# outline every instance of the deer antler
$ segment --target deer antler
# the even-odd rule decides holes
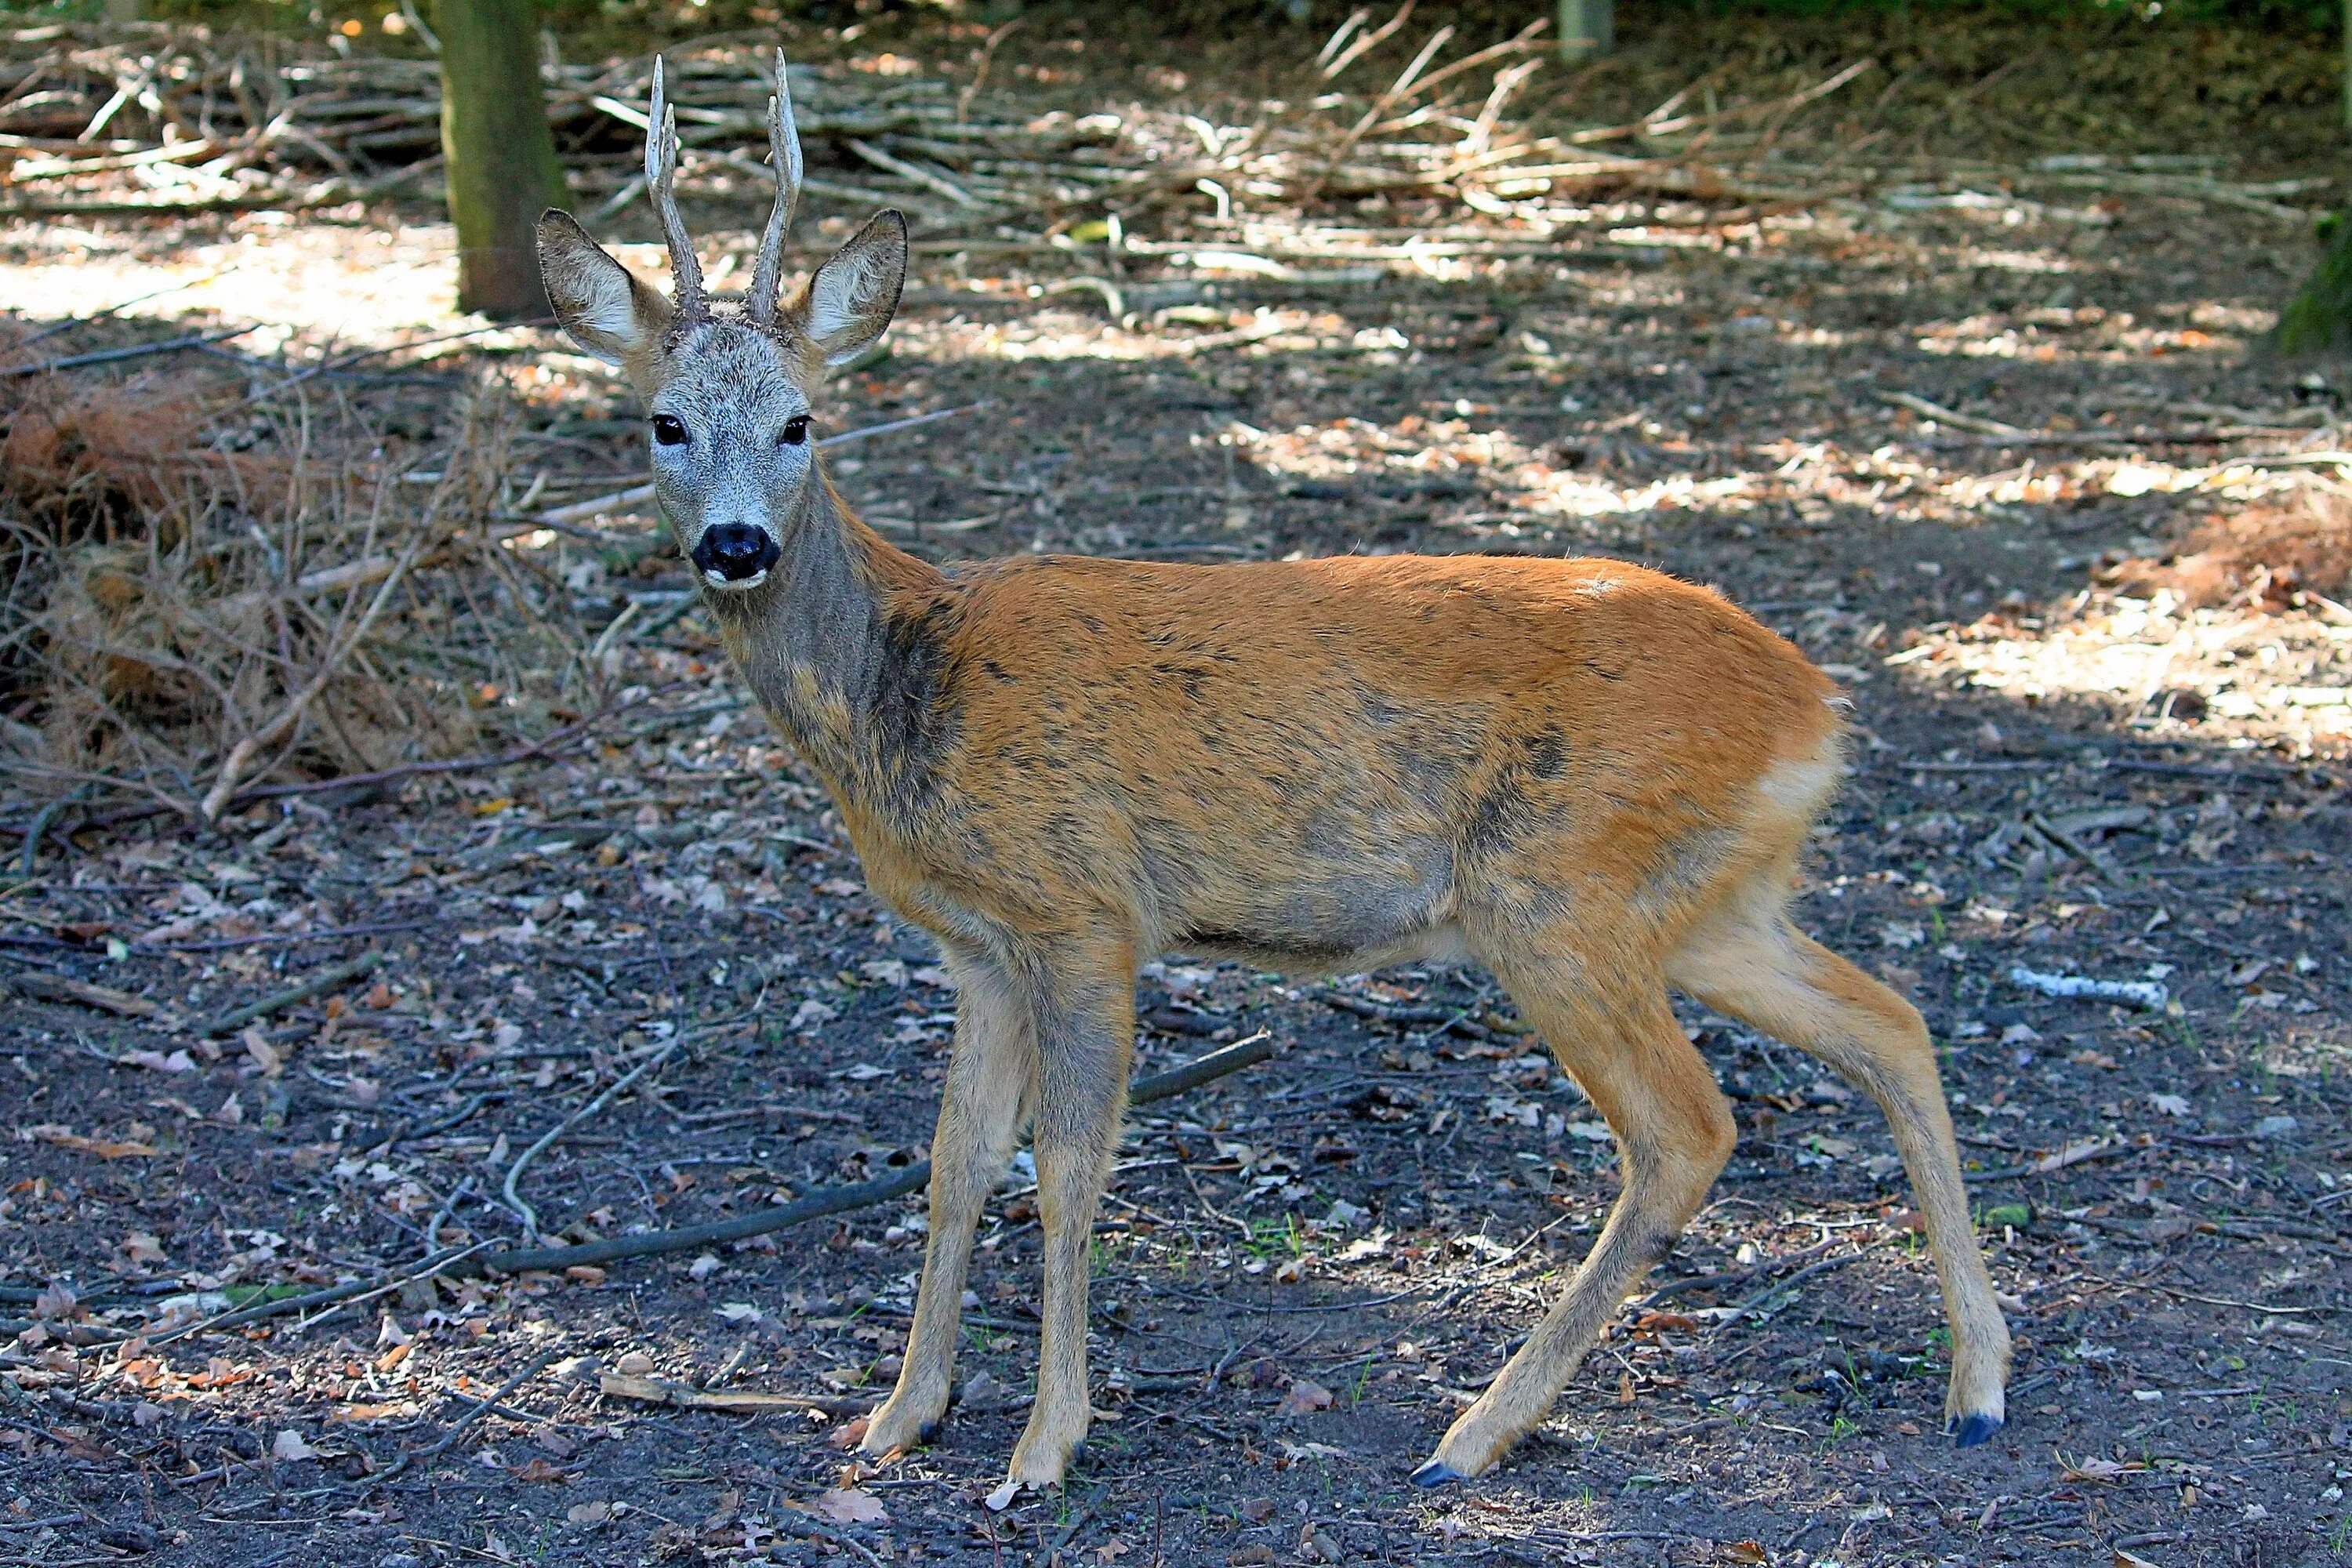
[[[655,59],[645,162],[646,176],[670,251],[674,279],[674,303],[680,319],[692,319],[707,313],[701,272],[676,201],[673,184],[678,153],[674,111],[667,99],[663,58],[657,55]]]
[[[750,317],[756,325],[772,326],[778,306],[785,239],[793,220],[803,176],[803,155],[792,109],[784,53],[780,47],[775,53],[774,92],[769,102],[768,120],[772,167],[777,183],[775,198],[761,242],[749,300]]]

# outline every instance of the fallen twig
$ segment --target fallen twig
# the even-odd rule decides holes
[[[871,1400],[740,1391],[713,1392],[696,1389],[683,1384],[612,1373],[601,1373],[598,1381],[600,1394],[649,1403],[749,1415],[769,1410],[817,1411],[832,1415],[862,1414],[870,1406]]]
[[[499,1405],[505,1398],[559,1358],[562,1351],[551,1350],[535,1358],[531,1363],[507,1380],[499,1388],[467,1409],[436,1442],[422,1449],[404,1451],[387,1469],[359,1483],[361,1489],[387,1484],[420,1463],[428,1462],[449,1451],[483,1415]]]
[[[0,378],[21,377],[100,363],[120,362],[204,346],[238,337],[255,330],[254,324],[210,333],[193,334],[157,342],[96,351],[17,366],[0,368]]]
[[[248,1303],[192,1324],[153,1336],[149,1342],[158,1346],[208,1331],[238,1328],[284,1315],[305,1312],[314,1307],[341,1304],[389,1292],[410,1281],[451,1268],[490,1245],[487,1240],[428,1258],[416,1264],[385,1277],[343,1283],[297,1296]]]
[[[556,1270],[641,1257],[665,1255],[769,1233],[820,1217],[877,1205],[926,1186],[930,1164],[925,1160],[872,1182],[824,1190],[786,1205],[708,1225],[618,1237],[566,1247],[513,1250],[486,1255],[469,1261],[467,1271],[491,1270],[510,1274],[531,1270]],[[1180,1094],[1273,1057],[1276,1048],[1268,1037],[1261,1036],[1221,1048],[1179,1068],[1136,1081],[1129,1093],[1129,1105],[1139,1105]]]
[[[1880,394],[1882,400],[1943,424],[1979,434],[2004,437],[2031,437],[2037,433],[1999,421],[1961,413],[1907,392],[1894,391]]]
[[[2157,1283],[2117,1279],[2086,1272],[2082,1276],[2107,1288],[2156,1293],[2179,1300],[2275,1316],[2343,1312],[2352,1310],[2327,1304],[2309,1306],[2276,1306],[2240,1300],[2203,1295]]]
[[[9,985],[43,1001],[77,1004],[122,1016],[168,1021],[173,1016],[170,1010],[150,1000],[119,990],[30,969],[11,973]]]
[[[342,985],[374,970],[389,956],[380,948],[320,972],[295,985],[263,999],[224,1014],[197,1028],[199,1037],[208,1037],[228,1033],[254,1021]]]
[[[523,1222],[527,1240],[537,1240],[540,1235],[535,1210],[520,1196],[517,1184],[522,1172],[530,1163],[568,1131],[596,1113],[653,1069],[668,1059],[689,1037],[681,1029],[664,1046],[576,1111],[564,1118],[518,1155],[509,1168],[501,1184],[501,1194],[510,1210]]]
[[[1834,1237],[1801,1251],[1767,1259],[1745,1269],[1687,1278],[1667,1281],[1645,1295],[1636,1306],[1644,1310],[1667,1298],[1690,1290],[1711,1289],[1742,1284],[1817,1257],[1838,1243]]]
[[[2139,1152],[2138,1146],[2122,1142],[2072,1144],[2046,1157],[2020,1164],[1989,1171],[1964,1173],[1964,1182],[1977,1184],[2032,1175],[2046,1174],[2075,1164],[2111,1158]]]

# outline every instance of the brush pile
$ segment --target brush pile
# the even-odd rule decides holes
[[[929,233],[1039,240],[1110,218],[1129,228],[1148,214],[1313,209],[1335,200],[1412,195],[1494,217],[1539,217],[1543,201],[1626,192],[1786,207],[1871,195],[1901,212],[2018,198],[2019,190],[2193,201],[2300,217],[2287,200],[2321,182],[2229,182],[2215,159],[2053,155],[2020,169],[1854,157],[1879,134],[1838,148],[1806,116],[1877,68],[1863,58],[1788,92],[1717,100],[1712,75],[1625,123],[1535,128],[1514,115],[1516,100],[1546,63],[1539,21],[1508,41],[1448,57],[1455,29],[1411,32],[1411,2],[1380,23],[1359,10],[1329,37],[1286,99],[1234,105],[1223,115],[1146,105],[1074,117],[985,87],[986,68],[961,87],[889,53],[792,71],[813,196],[907,209]],[[0,215],[310,207],[428,189],[439,168],[440,74],[435,58],[335,52],[310,43],[163,23],[59,25],[0,34]],[[692,196],[764,202],[762,38],[732,37],[677,47],[668,58],[685,158],[679,185]],[[648,58],[586,64],[550,58],[542,68],[548,111],[573,188],[606,217],[641,195],[640,145],[651,92]]]
[[[793,89],[816,196],[908,208],[933,232],[990,226],[1046,236],[1108,213],[1127,221],[1174,202],[1217,210],[1416,192],[1493,211],[1500,199],[1591,187],[1737,194],[1747,185],[1673,137],[1730,135],[1749,120],[1775,125],[1870,68],[1864,61],[1792,98],[1701,117],[1670,104],[1650,121],[1553,137],[1531,136],[1507,116],[1515,98],[1543,65],[1537,23],[1512,40],[1445,59],[1453,27],[1406,37],[1410,3],[1378,26],[1359,11],[1325,43],[1295,99],[1256,104],[1229,125],[1175,110],[1038,114],[1009,95],[916,75],[914,62],[886,55],[848,70],[794,66]],[[393,194],[438,171],[439,71],[435,59],[355,54],[173,24],[52,26],[0,36],[0,212],[46,213],[307,206]],[[706,196],[755,195],[769,172],[743,150],[761,145],[765,94],[756,66],[764,41],[736,39],[678,47],[669,58],[688,190]],[[596,66],[550,59],[543,72],[549,112],[575,188],[617,211],[640,195],[639,150],[650,94],[649,61],[641,58]],[[1599,142],[1651,142],[1639,157],[1600,151]]]
[[[253,782],[337,776],[458,754],[543,726],[596,682],[566,624],[569,600],[537,556],[506,548],[497,530],[511,409],[494,382],[478,385],[444,441],[404,445],[357,409],[326,399],[257,400],[215,372],[184,371],[83,384],[47,376],[0,382],[0,773],[13,797],[138,799],[209,819]]]

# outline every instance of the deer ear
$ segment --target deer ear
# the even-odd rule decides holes
[[[537,246],[543,285],[560,323],[578,345],[594,357],[615,366],[651,345],[670,324],[674,311],[668,301],[602,249],[568,213],[550,208],[537,225]]]
[[[894,316],[904,284],[908,257],[908,226],[902,214],[891,209],[879,214],[816,270],[799,303],[799,325],[829,365],[841,365],[857,357],[881,336]]]

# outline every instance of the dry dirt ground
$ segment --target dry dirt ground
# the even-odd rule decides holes
[[[2278,455],[2337,447],[2338,387],[2245,352],[2305,252],[2296,228],[2234,207],[2137,196],[2064,213],[1991,189],[1965,203],[1866,198],[1729,223],[1640,199],[1573,209],[1533,257],[1409,258],[1348,283],[1130,262],[1131,325],[1107,321],[1098,291],[1039,295],[1069,264],[977,249],[926,255],[888,358],[837,388],[835,428],[986,401],[987,409],[845,449],[835,473],[895,538],[941,559],[1056,550],[1205,561],[1351,550],[1618,553],[1719,584],[1845,680],[1856,701],[1856,767],[1805,868],[1803,921],[1916,998],[1935,1033],[2018,1353],[2006,1431],[1964,1454],[1937,1436],[1948,1345],[1881,1116],[1804,1058],[1692,1007],[1683,1015],[1738,1106],[1742,1141],[1711,1203],[1530,1442],[1487,1479],[1426,1495],[1402,1478],[1560,1289],[1616,1189],[1606,1133],[1481,974],[1429,967],[1317,984],[1171,959],[1140,981],[1143,1071],[1265,1030],[1277,1058],[1137,1115],[1097,1233],[1094,1442],[1066,1493],[987,1506],[1023,1415],[1034,1346],[1036,1225],[1018,1163],[984,1227],[957,1410],[935,1447],[857,1468],[840,1439],[895,1372],[923,1236],[915,1199],[726,1247],[555,1275],[418,1283],[316,1313],[186,1333],[226,1309],[365,1278],[520,1228],[499,1191],[517,1155],[656,1054],[659,1066],[529,1163],[516,1187],[550,1234],[608,1237],[740,1215],[921,1157],[954,1006],[925,940],[870,900],[827,805],[742,701],[646,517],[599,521],[643,545],[535,538],[593,626],[641,605],[606,649],[627,706],[553,760],[275,802],[206,833],[148,823],[50,837],[0,904],[0,1564],[913,1563],[1359,1563],[2328,1564],[2352,1552],[2352,1133],[2347,683],[2352,630],[2324,549],[2295,577],[2172,550],[2210,519],[2326,517],[2335,482]],[[9,285],[109,303],[238,248],[277,281],[211,307],[340,323],[305,276],[389,317],[448,243],[422,208],[395,224],[10,230]],[[554,339],[515,331],[488,350],[531,409],[523,458],[589,495],[641,465],[625,394]],[[655,1406],[599,1392],[599,1371],[809,1400],[751,1416]],[[207,1039],[193,1026],[371,952],[375,972]],[[365,392],[430,425],[460,383],[418,362]],[[2018,973],[2140,983],[2137,1000],[2048,996]],[[161,1013],[132,1019],[59,1000],[61,980],[131,993]],[[1371,249],[1410,213],[1287,242]]]

